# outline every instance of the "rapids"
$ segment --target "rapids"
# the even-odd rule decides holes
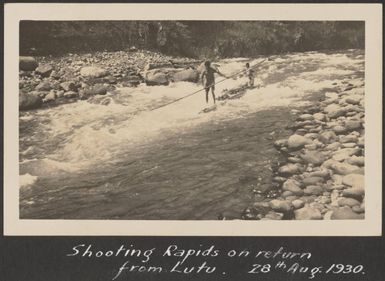
[[[272,145],[272,138],[286,133],[284,128],[290,121],[290,109],[307,104],[311,95],[323,91],[333,91],[333,82],[362,78],[364,74],[364,50],[346,50],[348,51],[322,53],[318,52],[297,53],[270,57],[272,61],[265,61],[256,70],[256,87],[247,91],[240,99],[219,101],[217,110],[203,114],[198,113],[206,106],[203,92],[155,110],[150,109],[200,89],[200,85],[184,82],[174,83],[168,86],[149,86],[141,85],[135,88],[120,88],[117,92],[70,104],[20,113],[19,121],[20,217],[42,219],[158,219],[171,220],[217,219],[217,215],[224,214],[230,218],[239,218],[243,209],[254,197],[253,191],[260,184],[267,184],[272,160],[278,157]],[[219,61],[221,72],[229,76],[242,69],[247,59],[238,58]],[[216,95],[221,96],[225,89],[233,89],[246,83],[246,77],[230,79],[216,85]],[[250,61],[251,67],[262,59]]]

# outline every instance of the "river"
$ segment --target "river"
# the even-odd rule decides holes
[[[291,121],[291,109],[307,104],[312,94],[333,90],[333,83],[364,76],[364,54],[363,50],[348,50],[341,52],[311,52],[272,56],[270,61],[264,61],[257,70],[256,88],[247,90],[246,94],[239,99],[220,101],[216,110],[208,113],[199,113],[206,104],[203,92],[155,110],[150,109],[200,89],[200,85],[184,82],[174,83],[168,86],[149,86],[141,85],[135,88],[120,88],[116,93],[95,97],[90,101],[79,101],[75,103],[20,113],[19,123],[20,141],[20,218],[25,219],[134,219],[189,220],[212,220],[224,216],[231,219],[240,218],[243,209],[261,193],[255,191],[266,189],[271,178],[271,164],[280,157],[273,147],[273,140],[288,134],[285,128]],[[220,70],[228,76],[243,68],[246,59],[239,58],[220,61]],[[226,90],[238,87],[247,81],[243,78],[225,80],[216,86],[217,96],[221,96]],[[259,60],[251,61],[251,65],[258,64]]]

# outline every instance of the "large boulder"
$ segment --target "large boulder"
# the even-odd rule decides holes
[[[191,82],[196,83],[199,79],[199,74],[197,70],[193,69],[186,69],[174,73],[172,76],[172,80],[175,82],[183,81],[187,82]]]
[[[36,60],[32,57],[20,56],[19,59],[19,69],[25,71],[31,71],[35,70],[38,66],[38,64]]]
[[[90,77],[97,78],[104,77],[108,75],[108,71],[102,68],[95,66],[88,66],[86,67],[82,67],[80,70],[80,72],[81,76],[86,77]]]
[[[19,97],[19,109],[22,110],[26,110],[35,109],[41,107],[41,106],[43,102],[41,97],[37,95],[29,94],[22,92],[20,92]]]
[[[157,69],[153,69],[155,70],[150,70],[146,72],[144,76],[146,85],[150,86],[159,85],[168,85],[169,83],[168,75],[164,71]]]

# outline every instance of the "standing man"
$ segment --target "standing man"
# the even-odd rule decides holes
[[[208,95],[211,88],[211,90],[214,104],[216,104],[215,89],[215,78],[214,74],[216,73],[224,77],[227,77],[221,73],[220,72],[220,71],[211,67],[211,62],[209,61],[205,61],[204,66],[205,64],[205,68],[201,75],[202,82],[205,89],[206,97],[206,103],[208,103]]]

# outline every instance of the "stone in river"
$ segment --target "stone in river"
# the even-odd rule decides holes
[[[363,156],[356,156],[354,155],[350,157],[351,158],[346,159],[346,162],[350,164],[360,166],[364,166],[365,162],[365,157]]]
[[[334,151],[332,158],[337,161],[342,161],[348,159],[350,156],[358,154],[361,150],[362,149],[356,148],[344,148],[339,150],[338,149],[335,153]]]
[[[43,102],[50,102],[55,100],[56,99],[56,95],[55,92],[52,91],[50,92],[44,97]]]
[[[287,201],[283,200],[282,200],[275,199],[270,201],[270,206],[274,211],[283,212],[281,213],[286,213],[291,211],[293,207],[291,203]]]
[[[304,194],[311,195],[317,195],[317,196],[322,194],[324,192],[324,188],[320,186],[314,185],[310,185],[308,186],[303,190],[304,192]]]
[[[292,204],[295,209],[298,209],[304,207],[305,204],[304,201],[303,201],[299,199],[295,199],[297,200],[293,200],[292,203]]]
[[[319,165],[323,163],[326,160],[324,155],[320,152],[313,150],[312,151],[308,150],[303,154],[300,157],[308,163],[310,163],[314,165]]]
[[[278,169],[278,173],[283,176],[289,176],[300,172],[300,167],[296,164],[289,163],[283,166]]]
[[[330,161],[330,169],[334,171],[336,174],[345,175],[349,174],[353,172],[359,168],[360,167],[354,166],[356,165],[351,165],[347,163],[341,163],[337,161],[333,160],[327,160]],[[324,165],[326,161],[327,162],[326,160],[324,163]],[[329,164],[328,165],[329,167]]]
[[[70,81],[65,81],[67,82],[64,82],[60,84],[60,89],[61,87],[64,91],[68,92],[69,91],[77,91],[77,88],[74,82]]]
[[[295,163],[303,163],[303,160],[299,158],[295,157],[289,157],[287,158],[288,162]]]
[[[36,68],[35,71],[37,73],[43,77],[49,77],[52,71],[53,71],[53,67],[52,66],[48,64],[43,64],[45,65],[41,65]]]
[[[318,209],[312,208],[308,206],[305,206],[305,207],[298,209],[294,211],[296,221],[297,220],[320,220],[322,219],[322,215],[320,211]]]
[[[344,115],[345,113],[345,109],[338,105],[333,103],[329,105],[324,108],[324,112],[327,113],[328,117],[332,118],[336,118]]]
[[[150,86],[161,85],[168,85],[169,83],[169,79],[167,73],[164,72],[158,69],[153,69],[155,70],[151,70],[147,71],[144,75],[145,77],[145,81],[146,85]]]
[[[365,209],[360,206],[353,206],[352,209],[353,211],[359,214],[366,212],[365,211]]]
[[[107,87],[101,84],[97,84],[93,86],[91,86],[80,91],[79,90],[79,95],[81,99],[85,99],[91,96],[98,95],[105,95],[107,92]]]
[[[358,95],[351,95],[345,100],[346,102],[347,103],[352,104],[354,105],[359,104],[362,98],[362,96]]]
[[[184,69],[173,74],[171,79],[172,79],[173,82],[185,81],[186,82],[197,82],[199,78],[199,73],[197,70],[193,69]]]
[[[345,176],[344,176],[342,180],[343,184],[348,185],[353,187],[364,188],[365,183],[365,179],[364,175],[358,174],[349,174]]]
[[[38,66],[38,64],[35,58],[31,57],[24,56],[20,56],[19,59],[19,69],[25,71],[31,71],[35,70]]]
[[[330,171],[327,169],[321,168],[320,170],[309,173],[308,177],[317,177],[328,178],[330,175]]]
[[[20,92],[19,97],[19,108],[20,110],[24,110],[35,109],[41,107],[42,103],[42,99],[40,96],[36,95],[29,94],[22,92]]]
[[[74,98],[79,96],[80,95],[76,92],[72,91],[67,91],[69,92],[65,92],[63,96],[66,98]]]
[[[365,195],[365,191],[364,188],[356,187],[354,188],[350,188],[343,190],[342,194],[343,194],[344,197],[359,199],[360,199]]]
[[[358,205],[358,207],[361,203],[357,200],[352,198],[350,198],[343,197],[338,200],[338,205],[341,207],[347,206],[352,207]]]
[[[333,211],[333,215],[332,213],[331,218],[333,220],[343,220],[360,219],[364,219],[364,215],[355,213],[350,207],[346,206]]]
[[[50,91],[52,89],[51,85],[48,81],[44,81],[40,83],[36,86],[35,90],[36,89],[38,91]]]
[[[282,220],[282,219],[284,215],[284,214],[272,211],[268,212],[262,220]]]
[[[332,131],[324,131],[319,135],[319,139],[322,143],[327,144],[336,141],[338,138],[334,132]]]
[[[308,178],[304,178],[303,181],[302,181],[305,186],[319,184],[317,183],[321,183],[325,180],[321,177],[306,177]]]
[[[333,127],[332,130],[337,134],[345,134],[348,130],[345,126],[339,125],[337,125]]]
[[[314,117],[310,114],[303,114],[299,116],[298,119],[301,120],[305,121],[308,120],[313,120]]]
[[[282,190],[286,191],[290,191],[291,192],[295,195],[301,196],[302,194],[303,196],[303,191],[300,187],[300,183],[298,181],[291,179],[289,179],[285,181],[282,186]]]
[[[325,119],[325,114],[321,113],[315,113],[314,115],[313,113],[313,118],[316,120],[320,121],[324,121]]]
[[[347,130],[352,131],[358,130],[361,129],[362,126],[360,121],[353,120],[349,120],[345,122],[345,126]]]
[[[86,77],[91,77],[98,78],[103,77],[108,75],[108,71],[102,68],[94,66],[88,66],[86,67],[82,67],[80,70],[80,72],[81,76]]]
[[[343,143],[348,143],[352,142],[354,143],[358,141],[358,137],[355,135],[350,134],[348,135],[340,136],[340,142]]]
[[[287,146],[288,141],[286,140],[288,139],[281,139],[279,140],[278,140],[274,142],[274,146],[277,148],[280,148],[284,146]]]
[[[330,144],[325,147],[326,150],[332,150],[332,151],[336,150],[341,147],[341,144],[338,142],[334,142]]]
[[[291,135],[288,139],[288,145],[289,149],[299,149],[303,147],[304,145],[309,144],[312,142],[311,140],[305,137],[300,135],[294,134],[295,135]]]

